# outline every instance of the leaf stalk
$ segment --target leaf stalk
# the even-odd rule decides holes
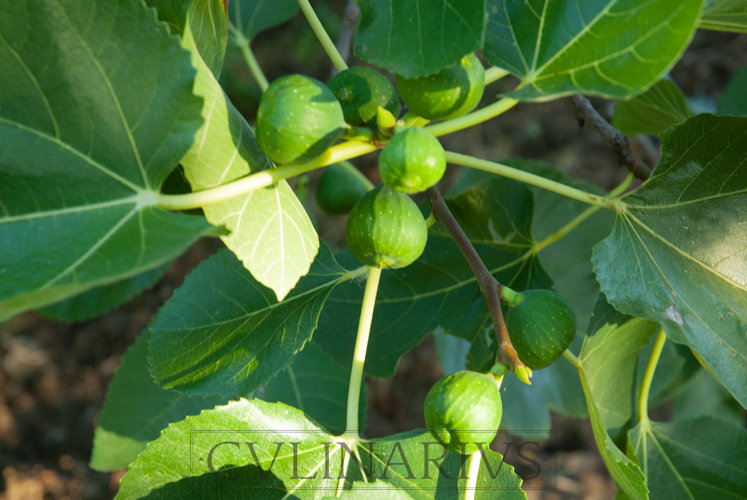
[[[639,421],[645,423],[649,421],[648,410],[648,403],[651,386],[656,368],[662,352],[665,343],[667,338],[662,327],[660,329],[657,337],[646,368],[639,397]]]

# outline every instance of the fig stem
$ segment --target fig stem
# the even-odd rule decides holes
[[[499,346],[498,349],[497,362],[507,365],[513,368],[525,367],[512,344],[506,327],[500,304],[501,290],[502,286],[489,271],[481,259],[468,238],[450,211],[440,193],[435,187],[430,187],[425,193],[430,205],[431,211],[437,220],[441,222],[450,234],[467,261],[476,277],[482,293],[485,297],[491,316]]]
[[[649,421],[648,410],[648,402],[650,390],[656,368],[664,346],[666,342],[667,338],[662,327],[660,329],[655,342],[645,371],[639,398],[639,422]]]
[[[327,33],[309,2],[309,0],[298,0],[299,5],[311,27],[337,70],[341,72],[348,69],[347,65],[336,46]]]
[[[311,161],[296,165],[284,165],[276,168],[260,171],[220,186],[187,194],[175,195],[157,194],[154,204],[166,210],[188,210],[228,200],[234,197],[266,187],[288,178],[296,176],[327,165],[363,155],[376,150],[376,145],[355,141],[351,141],[331,147],[320,156]]]
[[[479,449],[471,454],[465,489],[464,500],[474,500],[476,492],[477,481],[479,473],[479,468],[483,451]]]
[[[346,436],[358,439],[359,435],[358,418],[360,392],[362,381],[364,364],[378,287],[382,269],[374,267],[369,267],[362,305],[354,352],[353,362],[351,372],[347,405]]]

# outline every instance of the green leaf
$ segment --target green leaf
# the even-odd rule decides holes
[[[718,106],[718,110],[717,114],[722,115],[747,116],[747,94],[744,89],[747,88],[747,68],[742,68],[734,74],[725,88]]]
[[[128,301],[132,298],[156,284],[163,276],[170,264],[165,264],[154,269],[145,272],[131,278],[108,285],[97,287],[53,305],[38,309],[39,312],[48,317],[58,320],[69,322],[75,322],[90,319],[106,312]]]
[[[123,357],[122,362],[108,388],[103,408],[98,417],[90,466],[97,471],[109,471],[125,469],[146,447],[147,443],[158,438],[162,430],[172,423],[182,420],[188,416],[197,414],[204,409],[210,409],[227,402],[222,398],[212,398],[192,397],[170,390],[164,390],[153,381],[148,372],[148,341],[151,335],[147,329],[138,338]]]
[[[747,33],[747,2],[744,0],[706,0],[700,23],[700,28],[722,31],[743,33]]]
[[[451,2],[447,0],[430,0],[426,3],[415,0],[358,0],[361,14],[354,45],[356,55],[364,60],[407,78],[420,77],[435,73],[448,66],[457,62],[464,56],[480,48],[484,39],[485,0],[474,0],[467,2]]]
[[[392,376],[399,358],[439,325],[447,332],[470,341],[482,336],[490,321],[486,303],[469,265],[443,226],[437,223],[430,228],[428,243],[422,256],[414,263],[403,269],[382,272],[372,325],[365,367],[366,374],[382,377]],[[531,192],[522,184],[508,179],[495,177],[473,187],[467,192],[447,202],[486,265],[500,282],[517,290],[551,287],[552,283],[533,252],[534,242],[531,235],[533,200]],[[345,366],[351,363],[360,311],[364,289],[359,282],[353,281],[336,288],[322,312],[315,341],[336,360]],[[336,256],[349,267],[356,262],[347,251]]]
[[[266,499],[297,498],[303,500],[335,495],[340,475],[342,454],[338,439],[312,424],[299,410],[280,404],[241,400],[171,425],[132,464],[120,484],[118,499],[159,498],[181,498],[198,494],[218,499],[261,496]],[[467,459],[453,453],[443,454],[443,448],[426,430],[407,433],[363,443],[359,449],[368,480],[381,480],[417,500],[433,499],[456,500],[462,497],[466,481],[459,472]],[[475,499],[482,500],[496,498],[496,491],[505,499],[526,499],[511,465],[503,464],[501,455],[486,450],[479,472]],[[344,486],[355,499],[356,492],[373,486],[360,484],[361,474],[356,460],[352,459],[348,464]],[[386,492],[392,498],[403,498],[396,491]],[[429,451],[429,461],[424,463],[426,444]],[[415,477],[410,479],[407,466]],[[485,463],[491,467],[493,478]]]
[[[630,136],[640,134],[657,135],[671,126],[684,122],[691,114],[684,96],[675,83],[668,80],[660,80],[646,91],[628,101],[620,101],[616,103],[612,125],[623,133]]]
[[[547,100],[574,93],[597,95],[614,99],[625,99],[645,90],[664,75],[676,62],[689,43],[697,26],[702,0],[632,0],[623,2],[615,0],[589,0],[581,2],[571,0],[510,2],[488,0],[484,55],[493,64],[509,71],[521,79],[519,87],[509,96],[522,100]]]
[[[157,9],[160,20],[167,23],[172,34],[182,36],[188,21],[191,27],[195,45],[201,57],[216,78],[220,75],[228,40],[228,19],[222,0],[145,0],[146,4]]]
[[[601,455],[610,474],[618,486],[622,490],[633,500],[648,500],[647,479],[634,457],[629,457],[618,448],[608,433],[599,412],[585,373],[585,365],[581,364],[578,370],[586,398],[595,441]]]
[[[234,24],[242,31],[244,36],[250,41],[260,32],[272,27],[282,24],[294,16],[298,10],[299,6],[297,0],[274,0],[271,2],[264,0],[234,0],[232,5],[229,6],[230,20]]]
[[[652,498],[665,500],[670,499],[703,499],[707,498],[730,499],[741,499],[747,497],[747,477],[744,473],[747,468],[747,430],[728,422],[707,416],[664,423],[643,421],[631,431],[630,439],[636,453],[641,458],[641,465],[647,477]]]
[[[329,479],[325,479],[325,443],[335,443],[335,438],[306,419],[302,412],[282,404],[272,404],[257,400],[241,400],[200,414],[171,425],[131,464],[127,473],[121,481],[117,498],[121,500],[145,498],[183,498],[202,491],[211,498],[236,498],[236,494],[251,495],[253,489],[267,498],[283,498],[284,494],[293,490],[296,498],[309,499],[323,496],[326,489],[334,491],[340,471],[338,447],[330,446]],[[314,472],[318,472],[316,479],[302,480]],[[297,443],[298,451],[294,454],[293,442]]]
[[[283,299],[309,269],[319,248],[319,239],[311,221],[304,208],[285,180],[272,186],[203,207],[206,217],[212,224],[225,226],[232,233],[221,238],[260,283],[274,290],[279,301]],[[194,92],[204,98],[203,116],[206,121],[195,137],[195,143],[182,160],[186,176],[195,191],[214,187],[271,167],[272,163],[260,150],[253,131],[228,99],[215,78],[207,69],[194,48],[191,30],[186,30],[183,39],[183,46],[191,50],[193,55],[192,61],[198,71]]]
[[[297,408],[330,432],[336,435],[344,433],[346,424],[346,410],[350,378],[350,369],[335,362],[313,342],[307,342],[303,350],[297,353],[288,367],[265,385],[261,398],[269,402],[281,402]],[[366,397],[365,384],[362,384],[359,402],[359,428],[363,428],[365,417]]]
[[[123,280],[170,262],[201,235],[213,231],[203,218],[168,212],[155,207],[157,189],[192,144],[194,134],[200,125],[201,100],[192,94],[194,74],[188,55],[168,33],[165,25],[155,20],[153,12],[140,3],[121,0],[84,0],[64,4],[51,0],[40,0],[30,5],[4,1],[0,6],[0,88],[0,136],[2,140],[0,167],[0,322],[24,310],[46,306],[95,287]],[[90,20],[96,11],[96,24]]]
[[[740,426],[744,423],[744,410],[724,387],[704,369],[700,369],[696,373],[675,400],[674,407],[674,414],[677,419],[690,418],[707,415],[729,421]],[[657,365],[657,374],[660,369]]]
[[[608,312],[612,308],[601,295],[594,315],[609,317],[609,321],[599,324],[597,329],[585,339],[579,358],[583,366],[599,417],[610,436],[616,440],[621,434],[633,416],[635,406],[633,402],[636,392],[636,372],[639,354],[642,348],[649,343],[651,336],[658,330],[658,324],[651,321]]]
[[[747,402],[747,241],[743,227],[747,214],[747,172],[744,168],[747,155],[747,118],[698,115],[662,134],[663,147],[662,162],[642,187],[624,198],[612,234],[594,248],[594,268],[603,291],[612,305],[621,312],[660,322],[671,340],[688,345],[700,354],[711,369],[744,407]]]
[[[222,250],[199,265],[157,315],[151,327],[153,334],[150,344],[151,374],[166,388],[174,388],[192,395],[246,396],[274,376],[287,365],[310,338],[316,326],[319,313],[330,292],[339,283],[353,276],[337,264],[326,245],[322,245],[320,252],[309,273],[283,302],[277,302],[272,291],[264,287],[253,278],[231,252]]]

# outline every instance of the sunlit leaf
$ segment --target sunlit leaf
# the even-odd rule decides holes
[[[583,363],[578,371],[586,397],[594,438],[600,453],[610,474],[620,489],[622,489],[629,499],[636,500],[648,500],[647,479],[634,457],[629,457],[619,449],[608,433],[596,405],[594,397],[585,374]]]
[[[339,283],[351,277],[334,259],[325,244],[311,270],[285,300],[278,302],[273,292],[256,281],[230,251],[222,250],[199,265],[157,315],[151,327],[150,353],[151,371],[155,379],[165,387],[199,395],[246,396],[280,372],[312,336],[321,309],[331,290]]]
[[[612,235],[594,248],[594,268],[604,293],[615,308],[627,314],[660,322],[669,338],[692,347],[743,406],[747,404],[747,245],[745,226],[747,217],[747,118],[698,115],[662,134],[663,148],[661,163],[642,187],[624,198]]]
[[[737,500],[747,497],[747,477],[744,473],[747,468],[747,430],[738,425],[707,416],[665,423],[642,421],[631,431],[630,440],[636,453],[640,459],[642,468],[647,477],[652,498],[665,500],[698,499],[712,498]]]
[[[362,12],[355,39],[355,52],[357,56],[371,63],[408,78],[413,78],[431,74],[459,61],[462,57],[481,47],[485,28],[485,0],[474,0],[455,2],[444,0],[430,0],[426,3],[415,0],[357,0]]]
[[[138,2],[80,0],[63,4],[52,0],[41,0],[32,3],[2,2],[0,8],[0,144],[0,321],[27,309],[42,307],[96,287],[127,279],[171,261],[200,236],[213,231],[203,218],[168,212],[155,207],[156,191],[193,142],[194,134],[201,124],[201,99],[192,94],[194,72],[187,52],[182,50],[163,24],[155,20],[154,12]],[[95,11],[96,23],[90,22]]]
[[[291,497],[303,500],[336,496],[344,450],[337,443],[341,441],[315,425],[298,410],[281,404],[241,400],[200,414],[169,426],[130,466],[120,485],[118,499],[157,498],[180,498],[200,493],[215,499],[252,498],[278,499]],[[377,480],[384,491],[374,493],[376,498],[403,499],[402,491],[415,500],[455,500],[463,498],[466,481],[466,458],[444,450],[427,431],[415,431],[363,443],[359,450],[368,481]],[[499,454],[486,450],[480,467],[475,498],[481,500],[498,498],[527,499],[521,488],[521,480]],[[343,498],[359,498],[356,493],[374,486],[359,484],[362,478],[357,460],[349,460],[342,486],[353,493],[344,493]],[[429,450],[429,461],[424,461],[424,449]]]
[[[660,80],[645,92],[628,101],[620,101],[616,103],[612,125],[626,135],[635,135],[640,134],[657,135],[671,126],[684,122],[691,114],[684,96],[675,83],[668,80]]]
[[[234,252],[258,281],[275,291],[278,300],[282,300],[308,270],[319,248],[318,237],[311,221],[302,205],[285,180],[274,185],[203,207],[206,216],[213,225],[225,226],[232,233],[222,237],[227,246]],[[195,137],[195,143],[182,160],[186,176],[195,191],[224,184],[252,173],[271,168],[272,164],[259,148],[253,131],[229,100],[214,77],[208,70],[194,48],[191,30],[186,30],[182,44],[193,52],[192,62],[198,70],[194,92],[204,98],[203,116],[206,121]]]
[[[159,19],[167,23],[172,34],[182,36],[188,20],[191,27],[196,48],[210,70],[216,78],[220,74],[226,50],[228,34],[228,21],[222,0],[145,0],[147,5],[154,7],[158,10]]]
[[[509,71],[521,79],[519,87],[509,95],[521,100],[546,100],[573,93],[591,94],[616,99],[628,98],[644,90],[658,80],[673,66],[689,43],[697,26],[702,0],[587,0],[582,2],[571,0],[539,0],[519,1],[489,0],[484,54],[491,63]]]
[[[227,402],[224,398],[213,398],[191,397],[179,392],[163,389],[150,378],[147,356],[150,332],[146,330],[122,358],[122,362],[108,388],[103,408],[98,416],[90,465],[94,469],[100,471],[109,471],[125,469],[146,447],[147,443],[158,438],[162,430],[172,423]]]
[[[659,327],[655,322],[619,314],[601,296],[594,315],[606,316],[609,320],[599,322],[598,326],[584,342],[579,358],[584,368],[590,390],[600,418],[608,433],[615,439],[622,433],[633,416],[634,407],[632,402],[636,393],[636,371],[639,353]]]

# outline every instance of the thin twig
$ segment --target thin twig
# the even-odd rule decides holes
[[[341,56],[345,62],[349,61],[352,43],[360,15],[360,7],[352,0],[348,0],[344,13],[340,30],[335,44]],[[333,66],[330,72],[330,78],[334,76],[339,72],[337,67]]]
[[[575,115],[581,127],[587,122],[591,123],[608,144],[617,154],[620,160],[620,164],[626,166],[638,179],[645,180],[650,176],[652,171],[630,147],[629,138],[613,127],[598,113],[589,100],[577,93],[570,98],[573,106]]]
[[[481,259],[468,238],[450,211],[440,193],[434,186],[425,191],[431,210],[436,219],[444,225],[463,254],[476,277],[481,291],[486,299],[494,326],[499,345],[498,356],[498,361],[515,369],[525,366],[520,360],[516,351],[511,342],[505,323],[500,305],[501,290],[502,286],[489,271]]]

